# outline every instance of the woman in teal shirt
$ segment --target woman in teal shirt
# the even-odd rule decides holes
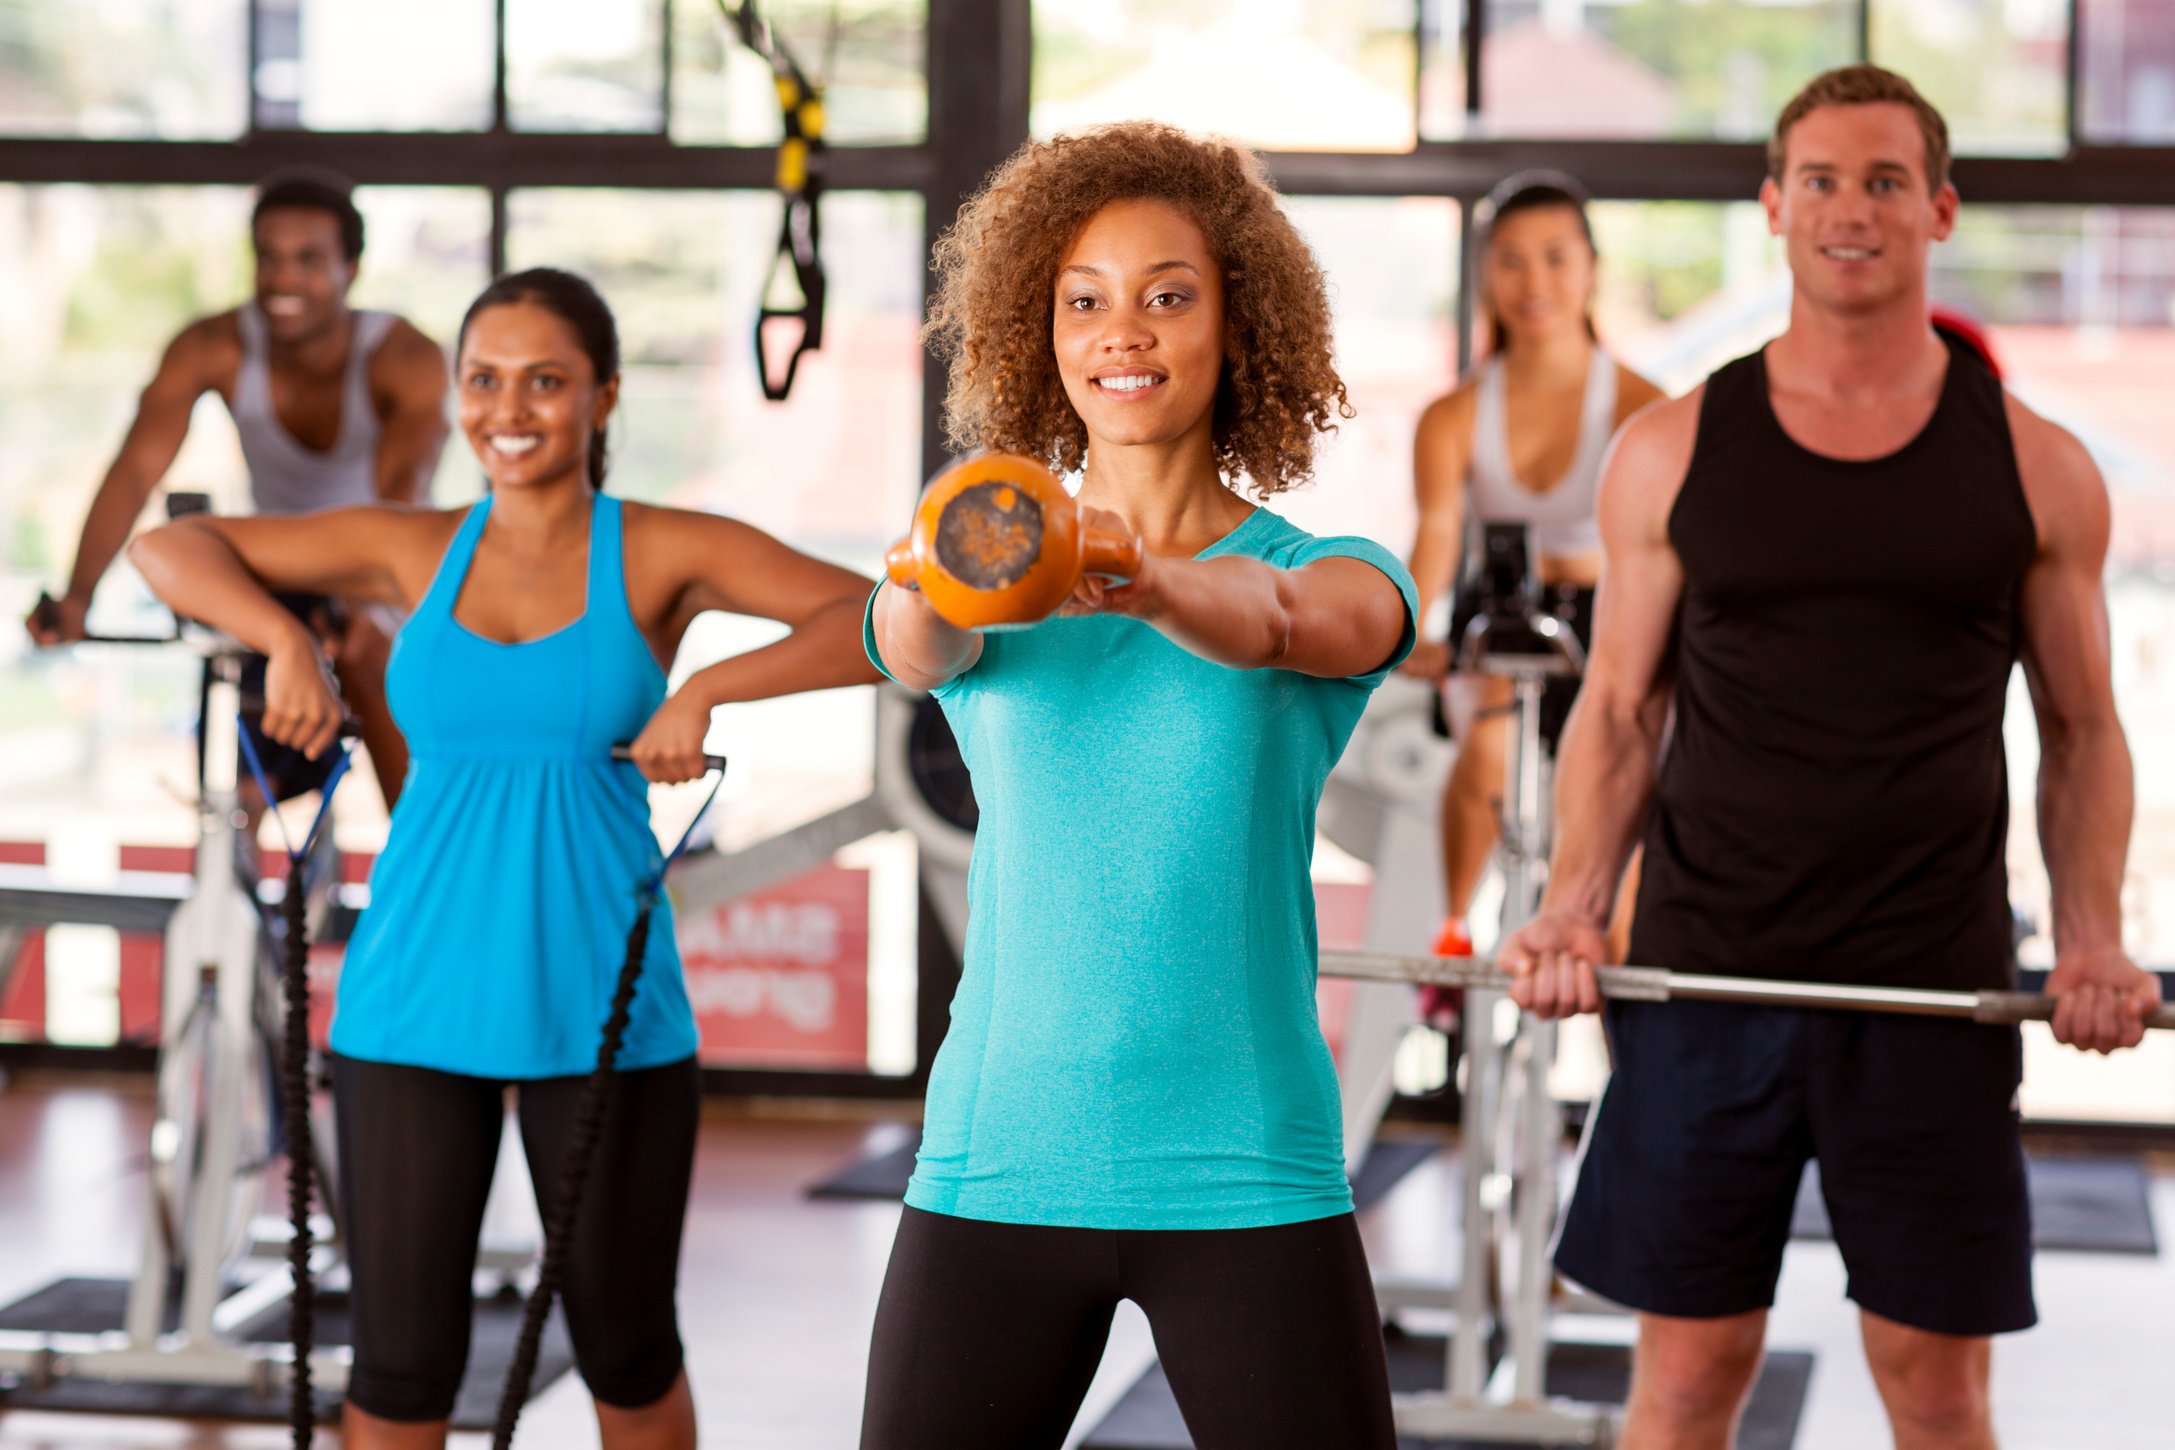
[[[264,733],[314,756],[331,746],[341,718],[312,639],[268,592],[310,589],[407,609],[388,673],[390,705],[412,749],[409,778],[372,877],[372,900],[347,951],[331,1035],[355,1354],[342,1439],[353,1450],[441,1446],[466,1365],[476,1242],[501,1137],[506,1084],[518,1084],[522,1135],[539,1192],[553,1195],[643,882],[662,866],[642,782],[697,777],[714,706],[872,679],[851,634],[867,582],[731,519],[619,501],[605,494],[605,428],[620,386],[617,330],[605,302],[578,276],[542,268],[498,279],[473,304],[459,334],[459,421],[490,482],[487,497],[467,509],[350,508],[305,516],[186,520],[140,539],[131,556],[175,611],[221,627],[268,655]],[[698,1110],[697,1039],[666,908],[660,905],[619,1060],[621,1071],[576,1225],[564,1289],[570,1335],[607,1446],[694,1446],[696,1429],[676,1320],[675,1290]],[[666,672],[690,620],[708,608],[769,617],[792,626],[785,639],[694,673],[668,699]],[[634,763],[615,764],[610,747],[629,739]]]
[[[1117,1300],[1140,1303],[1197,1447],[1385,1450],[1394,1442],[1380,1329],[1343,1167],[1335,1075],[1315,1017],[1316,938],[1309,870],[1318,797],[1372,690],[1413,644],[1413,584],[1396,557],[1365,539],[1313,537],[1235,491],[1241,478],[1268,497],[1308,477],[1318,434],[1350,412],[1334,367],[1322,275],[1248,153],[1136,122],[1027,147],[1002,168],[941,243],[933,332],[952,354],[948,418],[954,445],[1024,452],[1082,477],[1088,520],[1140,535],[1148,557],[1129,584],[1085,580],[1062,615],[1030,629],[986,634],[952,628],[914,592],[879,586],[866,617],[868,653],[894,679],[939,698],[971,772],[981,813],[972,868],[966,969],[930,1082],[924,1139],[874,1326],[863,1450],[1055,1450],[1094,1374]]]

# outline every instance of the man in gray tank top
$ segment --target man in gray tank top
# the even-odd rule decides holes
[[[182,447],[197,399],[216,390],[235,419],[258,512],[295,513],[360,504],[425,502],[446,434],[447,365],[438,345],[392,313],[353,310],[347,300],[363,247],[363,223],[345,182],[320,173],[288,173],[261,186],[251,222],[256,265],[253,299],[245,305],[191,322],[170,343],[87,513],[68,587],[54,610],[31,616],[30,633],[43,646],[81,638],[93,591]],[[390,807],[405,775],[407,752],[385,703],[384,676],[394,621],[358,609],[339,621],[329,608],[315,612]],[[274,783],[282,796],[310,788],[306,774]]]

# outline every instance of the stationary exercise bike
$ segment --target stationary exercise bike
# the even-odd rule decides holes
[[[0,1372],[35,1388],[66,1378],[249,1388],[267,1396],[292,1373],[291,1357],[284,1345],[244,1342],[239,1331],[287,1299],[292,1284],[284,1269],[242,1278],[249,1259],[286,1253],[286,1235],[257,1216],[265,1175],[280,1150],[271,1046],[284,1026],[277,989],[278,902],[287,890],[312,890],[309,917],[320,926],[335,906],[339,884],[329,839],[283,882],[258,881],[246,839],[238,756],[245,647],[209,631],[188,626],[168,635],[90,641],[185,648],[206,660],[207,678],[199,833],[190,875],[179,889],[163,880],[136,905],[167,908],[148,1214],[122,1326],[108,1332],[14,1331],[0,1334]],[[326,1188],[313,1267],[328,1268],[338,1254],[329,1120],[315,1136],[314,1170]],[[347,1351],[329,1348],[310,1357],[316,1382],[335,1389],[346,1382]],[[20,909],[43,911],[44,922],[77,919],[50,889]],[[0,911],[14,919],[16,902],[0,900]]]
[[[1546,1357],[1557,1315],[1582,1310],[1613,1313],[1613,1307],[1565,1295],[1557,1283],[1548,1251],[1557,1213],[1556,1155],[1564,1123],[1547,1081],[1557,1045],[1555,1024],[1515,1013],[1500,990],[1471,990],[1464,1005],[1461,1113],[1461,1263],[1454,1285],[1390,1275],[1377,1277],[1377,1299],[1385,1317],[1407,1310],[1451,1311],[1443,1392],[1398,1396],[1397,1421],[1401,1433],[1530,1443],[1608,1445],[1615,1435],[1612,1407],[1548,1399],[1545,1390]],[[1512,686],[1511,727],[1498,852],[1504,887],[1501,930],[1507,934],[1528,919],[1539,901],[1549,853],[1553,762],[1541,732],[1542,701],[1550,681],[1582,673],[1585,652],[1570,627],[1551,611],[1531,571],[1523,525],[1490,525],[1483,530],[1478,613],[1454,647],[1459,672],[1507,679]],[[1390,1095],[1390,1057],[1413,1016],[1411,989],[1395,981],[1359,981],[1340,1066],[1348,1154],[1369,1140]],[[1440,770],[1423,770],[1417,705],[1393,736],[1410,768],[1386,773],[1399,788],[1383,807],[1376,871],[1410,874],[1413,860],[1438,870],[1431,847]],[[1398,892],[1421,900],[1385,903],[1402,935],[1416,935],[1440,915],[1413,909],[1438,897],[1430,890]],[[1370,931],[1371,950],[1391,948],[1380,932]]]

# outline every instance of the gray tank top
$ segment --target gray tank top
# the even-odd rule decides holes
[[[271,396],[266,322],[253,301],[237,310],[243,352],[231,409],[250,476],[254,506],[260,514],[297,514],[335,507],[376,503],[375,463],[381,429],[367,383],[370,363],[395,318],[393,313],[357,310],[353,316],[353,335],[342,388],[339,433],[330,450],[319,451],[299,443],[278,420]]]
[[[1528,525],[1531,546],[1536,554],[1573,555],[1599,551],[1601,542],[1595,507],[1601,466],[1612,435],[1617,393],[1616,363],[1606,350],[1596,345],[1592,352],[1574,456],[1563,477],[1538,491],[1517,478],[1511,465],[1507,423],[1506,382],[1501,357],[1492,357],[1482,366],[1468,484],[1471,512],[1481,523],[1523,523]]]

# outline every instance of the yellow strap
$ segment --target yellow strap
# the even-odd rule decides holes
[[[808,147],[805,141],[798,139],[789,139],[780,146],[777,159],[776,184],[781,190],[792,192],[802,189],[806,184]]]

